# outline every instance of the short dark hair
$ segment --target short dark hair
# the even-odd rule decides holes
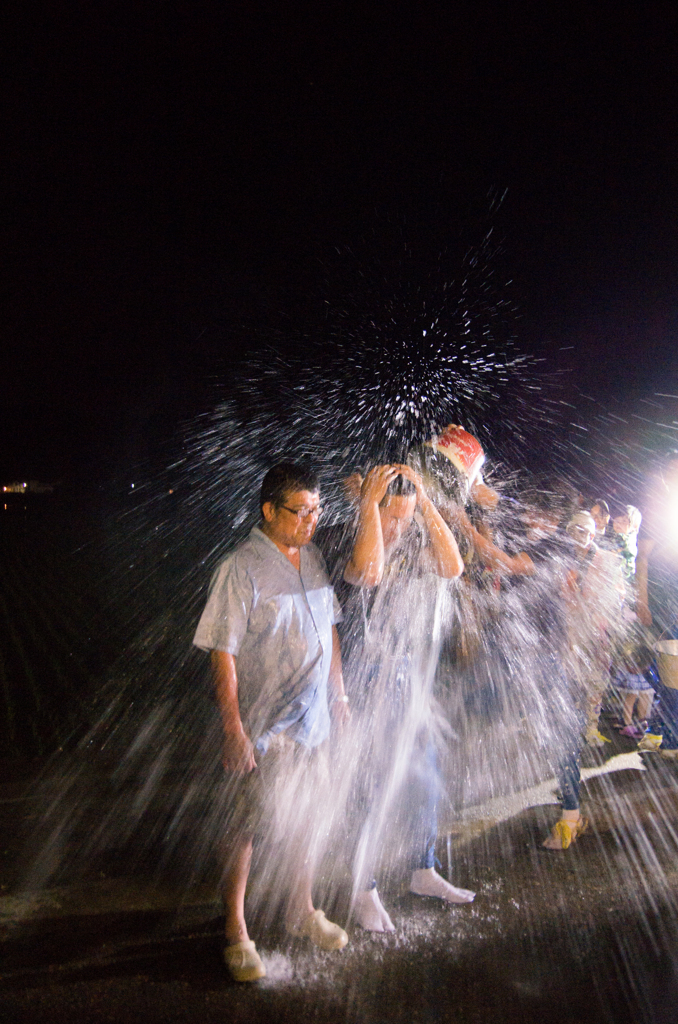
[[[320,485],[318,475],[307,465],[282,462],[271,468],[263,478],[260,494],[260,507],[263,511],[263,505],[268,502],[272,503],[275,507],[280,507],[291,492],[302,490],[317,492]]]
[[[384,505],[389,497],[398,496],[407,497],[416,493],[416,488],[411,480],[399,474],[390,483],[380,505]]]
[[[605,500],[600,498],[595,498],[591,503],[590,509],[591,508],[598,506],[603,513],[609,516],[610,514],[610,509],[608,504]]]

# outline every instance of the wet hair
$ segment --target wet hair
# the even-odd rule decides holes
[[[429,445],[423,444],[413,449],[408,456],[408,464],[421,474],[427,487],[432,486],[436,490],[459,506],[464,508],[468,499],[470,488],[468,477],[461,473],[450,459]]]
[[[610,509],[608,503],[604,499],[596,498],[591,503],[590,510],[597,506],[603,513],[609,516],[610,514]]]
[[[390,497],[408,497],[416,493],[416,488],[410,480],[400,474],[391,481],[388,487],[385,495],[380,504],[381,507],[387,502]]]
[[[642,514],[638,508],[630,504],[628,505],[622,506],[613,518],[616,519],[624,516],[628,518],[629,522],[629,533],[632,534],[638,533],[642,520]]]
[[[261,485],[260,498],[260,509],[265,503],[270,502],[276,507],[282,506],[290,492],[305,490],[316,493],[319,489],[319,479],[316,473],[306,465],[282,462],[271,468],[264,477]]]

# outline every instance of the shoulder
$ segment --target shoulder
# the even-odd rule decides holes
[[[242,578],[260,572],[269,560],[264,546],[250,535],[223,558],[214,571],[212,579],[212,587],[223,585],[226,581],[235,577]]]

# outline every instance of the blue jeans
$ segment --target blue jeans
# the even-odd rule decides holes
[[[573,708],[565,720],[561,719],[560,723],[556,773],[561,795],[561,806],[563,810],[578,810],[580,802],[579,798],[581,778],[580,766],[587,712]],[[560,672],[560,685],[568,685],[564,673]]]
[[[558,770],[558,779],[561,795],[561,806],[563,810],[578,810],[580,802],[579,797],[581,780],[580,759],[582,744],[582,735],[580,732],[576,738],[572,738],[563,751],[563,755]]]
[[[393,816],[406,835],[411,850],[410,863],[412,869],[435,867],[435,848],[438,828],[437,809],[440,793],[437,752],[431,734],[424,728],[415,739],[406,772],[394,803]],[[394,767],[388,757],[382,762],[373,760],[368,753],[365,766],[365,773],[357,788],[355,804],[363,823],[357,830],[359,835],[368,836],[384,794],[383,782]],[[409,657],[405,657],[387,674],[389,695],[379,710],[380,725],[396,744],[403,725],[403,703],[409,699],[409,679],[412,668]],[[356,695],[356,713],[369,714],[372,697],[372,688],[380,677],[380,665],[371,665],[364,676],[365,682],[360,695]],[[375,834],[368,842],[368,847],[382,838]],[[375,880],[368,888],[377,885]]]
[[[419,868],[431,868],[435,866],[435,847],[438,831],[437,808],[440,790],[437,754],[435,746],[429,734],[416,745],[411,762],[406,783],[410,804],[413,809],[411,820],[412,854],[411,866],[413,870]]]

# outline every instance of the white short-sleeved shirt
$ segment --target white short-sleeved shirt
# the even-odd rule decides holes
[[[219,650],[236,656],[240,712],[245,730],[260,753],[265,752],[272,736],[282,731],[304,746],[317,746],[329,736],[330,724],[327,691],[332,651],[332,626],[341,619],[341,610],[328,577],[322,555],[312,543],[301,547],[299,572],[262,531],[254,527],[248,538],[220,563],[212,579],[207,603],[200,620],[193,643],[204,650]]]

